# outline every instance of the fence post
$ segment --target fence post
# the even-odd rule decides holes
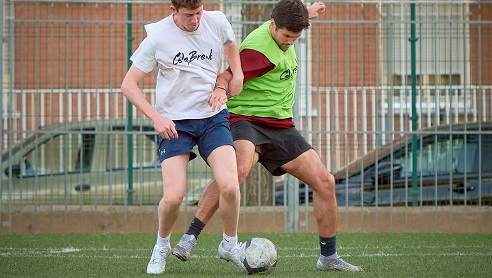
[[[4,72],[3,74],[4,67],[4,63],[3,54],[4,50],[3,46],[4,36],[3,34],[4,30],[3,22],[4,20],[3,15],[4,7],[4,3],[2,0],[0,3],[0,62],[0,102],[0,124],[2,127],[0,130],[0,147],[3,153],[4,143],[4,133],[3,122],[4,109],[3,111],[4,106],[3,102],[4,94],[3,90],[4,88]],[[2,179],[0,179],[0,236],[2,233],[3,222],[2,213],[2,187],[4,186],[2,183]],[[2,156],[0,152],[0,165],[3,165]]]
[[[128,134],[127,136],[128,140],[127,144],[128,152],[128,187],[127,191],[128,195],[128,205],[133,205],[133,151],[133,122],[132,103],[127,99],[127,128]],[[127,6],[127,67],[130,68],[131,62],[130,58],[132,54],[132,43],[133,39],[132,34],[132,3],[128,1]]]
[[[416,38],[415,13],[415,3],[410,3],[411,23],[411,36],[409,40],[411,44],[411,72],[412,108],[412,114],[411,118],[412,124],[412,183],[412,205],[417,207],[418,203],[418,192],[417,165],[417,137],[415,133],[417,129],[417,125],[418,117],[416,107],[416,96],[417,92],[416,87],[416,42],[418,39]]]

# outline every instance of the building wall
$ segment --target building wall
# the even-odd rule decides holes
[[[129,110],[127,101],[119,92],[120,85],[129,65],[128,58],[145,36],[144,24],[162,19],[170,13],[169,5],[152,3],[117,3],[47,2],[13,2],[15,12],[13,49],[14,81],[9,92],[7,102],[14,98],[14,112],[4,122],[5,129],[14,130],[11,141],[19,140],[38,127],[63,122],[112,118],[125,118],[130,112],[135,117],[143,117],[139,111]],[[310,65],[308,85],[312,93],[307,96],[299,95],[297,99],[305,111],[315,111],[302,114],[299,128],[308,136],[331,169],[337,169],[377,146],[398,136],[398,132],[411,130],[410,114],[384,107],[394,92],[388,88],[388,79],[384,69],[391,61],[384,55],[382,46],[385,36],[381,6],[375,3],[329,2],[326,11],[313,21],[309,31],[309,48],[305,57],[298,57]],[[469,67],[470,80],[467,88],[492,85],[492,51],[489,46],[492,41],[491,25],[492,7],[490,3],[469,5],[469,36]],[[474,122],[482,114],[492,110],[491,89],[474,89],[465,101],[470,105],[475,100],[478,116],[464,117],[459,111],[455,117],[447,115],[436,121],[436,114],[453,112],[445,109],[430,116],[420,115],[419,127],[467,119]],[[154,74],[147,76],[141,84],[148,101],[153,102]],[[214,4],[204,8],[228,10],[224,5]],[[247,26],[258,22],[243,21],[232,24]],[[396,102],[408,104],[408,98],[400,98]],[[131,21],[127,21],[129,8],[131,8]],[[130,46],[127,34],[130,27],[131,31]],[[310,103],[300,103],[307,99]]]

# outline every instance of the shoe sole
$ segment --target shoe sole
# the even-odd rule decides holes
[[[185,252],[184,249],[179,246],[177,246],[173,249],[172,254],[182,261],[187,261],[189,258],[187,256],[183,255],[180,253],[181,251]]]
[[[219,256],[219,258],[227,262],[233,262],[233,261],[229,259],[223,258]]]
[[[218,255],[219,258],[228,262],[235,262],[231,259],[230,259],[223,257],[219,254]]]
[[[147,271],[147,274],[158,275],[156,274],[161,274],[165,273],[165,271],[159,272],[155,271],[157,272]]]
[[[317,269],[321,271],[334,271],[351,272],[360,272],[364,270],[362,268],[358,269],[346,268],[347,267],[337,266],[332,265],[331,267],[327,267],[325,268],[317,266]]]
[[[363,270],[346,269],[338,268],[324,269],[320,269],[318,268],[319,271],[334,272],[339,272],[337,271],[344,272],[363,272]]]
[[[219,257],[220,259],[225,261],[227,262],[231,262],[239,267],[243,272],[248,273],[247,269],[245,268],[243,264],[239,262],[240,263],[237,263],[233,260],[224,258],[220,256]]]

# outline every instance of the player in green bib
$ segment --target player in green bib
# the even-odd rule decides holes
[[[288,173],[302,181],[313,189],[313,207],[318,226],[319,235],[320,253],[316,265],[317,269],[323,271],[362,271],[361,267],[346,262],[336,253],[337,207],[334,177],[326,168],[318,155],[296,128],[292,119],[297,70],[297,60],[294,48],[294,41],[300,37],[303,30],[309,27],[309,19],[315,18],[326,9],[322,2],[315,2],[308,8],[299,0],[281,0],[275,6],[272,12],[272,19],[250,33],[242,43],[240,47],[241,64],[244,76],[243,90],[237,95],[232,92],[227,103],[230,114],[229,121],[236,151],[239,185],[245,180],[252,167],[258,162],[274,175],[281,175]],[[204,190],[194,218],[188,230],[174,249],[180,251],[179,259],[187,260],[192,249],[205,224],[209,221],[219,206],[219,190],[214,180]],[[227,88],[232,77],[231,71],[226,71],[218,77],[216,86]]]
[[[263,117],[269,117],[279,119],[287,119],[293,117],[292,110],[296,83],[297,67],[297,60],[294,47],[290,47],[286,51],[282,51],[272,39],[270,32],[270,21],[264,23],[257,29],[250,34],[242,43],[240,47],[240,51],[245,49],[254,50],[262,54],[274,65],[273,69],[255,78],[251,79],[244,83],[243,89],[239,95],[229,99],[227,106],[230,112],[241,115]]]

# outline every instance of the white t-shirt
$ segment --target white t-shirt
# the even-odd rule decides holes
[[[215,85],[216,78],[222,68],[223,58],[223,45],[228,45],[235,41],[233,30],[225,15],[219,11],[203,11],[198,30],[191,32],[183,31],[174,23],[172,14],[158,22],[145,25],[147,36],[130,58],[136,67],[146,73],[152,72],[153,68],[158,67],[155,100],[155,108],[162,115],[173,120],[188,119],[199,119],[211,117],[221,111],[212,111],[207,102],[207,97],[212,91]],[[220,110],[227,108],[224,104]]]

